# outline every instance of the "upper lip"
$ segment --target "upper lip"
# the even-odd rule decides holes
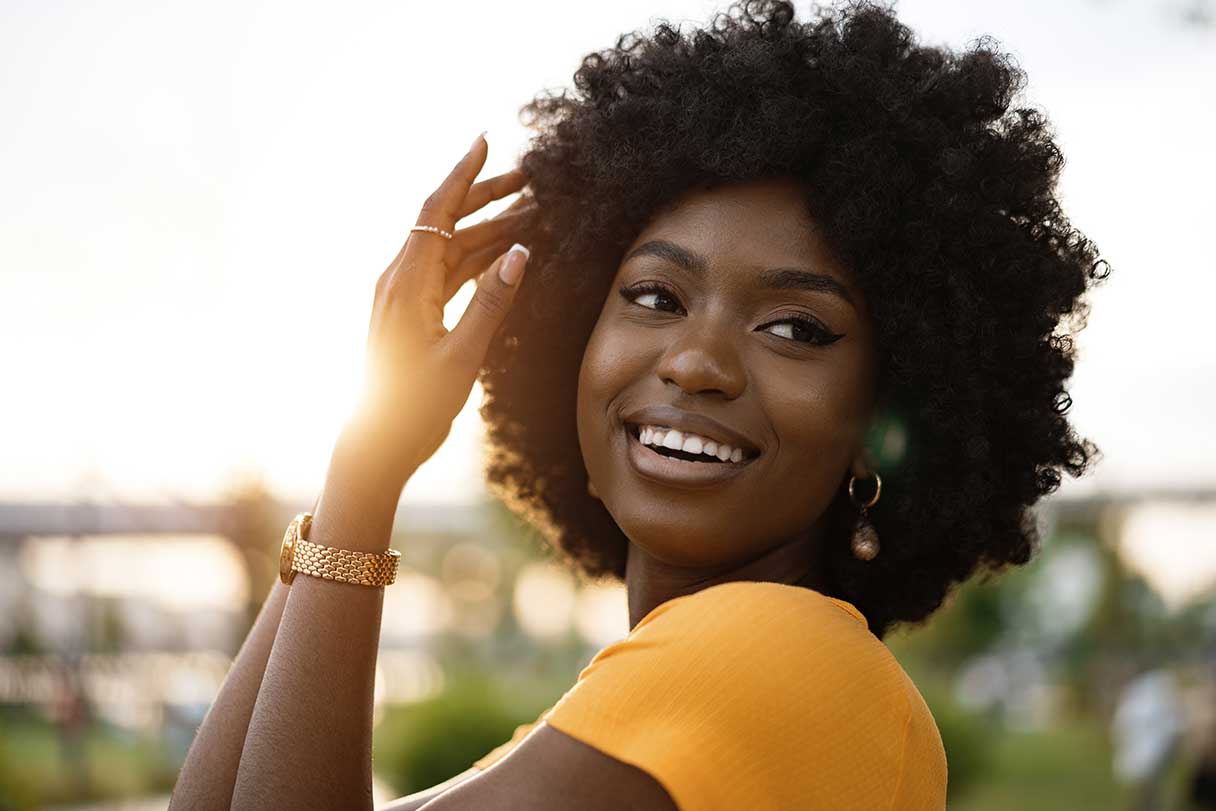
[[[685,411],[670,405],[650,405],[638,409],[630,413],[625,419],[626,423],[666,426],[682,431],[694,433],[708,438],[720,443],[724,443],[741,449],[750,455],[758,455],[759,451],[758,445],[742,434],[710,417],[698,413]]]

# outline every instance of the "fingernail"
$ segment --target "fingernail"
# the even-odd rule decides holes
[[[477,146],[479,141],[484,139],[486,134],[489,130],[483,130],[475,139],[469,151],[473,151]]]
[[[511,247],[499,268],[500,279],[506,284],[512,286],[516,284],[522,275],[527,261],[530,256],[530,250],[520,243],[515,243]]]

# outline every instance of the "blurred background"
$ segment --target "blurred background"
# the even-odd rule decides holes
[[[0,809],[163,809],[187,748],[274,578],[281,532],[294,513],[311,507],[358,381],[375,280],[396,254],[424,199],[483,128],[491,148],[483,177],[511,169],[528,136],[515,111],[542,88],[567,86],[581,56],[660,18],[700,25],[726,2],[620,0],[612,4],[474,2],[451,6],[374,2],[315,5],[277,0],[94,3],[8,1],[0,5],[0,589]],[[1210,243],[1216,119],[1216,5],[1204,0],[1032,0],[1026,2],[903,0],[895,8],[925,43],[962,47],[988,33],[1030,74],[1021,103],[1047,111],[1067,160],[1060,187],[1066,211],[1114,267],[1110,282],[1096,291],[1071,390],[1075,426],[1104,452],[1092,473],[1042,502],[1043,551],[1029,567],[960,589],[926,627],[886,639],[933,709],[949,755],[951,810],[1216,808],[1216,358],[1208,318],[1216,280]],[[428,787],[463,770],[557,700],[596,651],[629,630],[623,587],[583,582],[554,564],[535,536],[484,492],[477,386],[444,447],[411,478],[399,506],[393,544],[403,555],[400,582],[387,591],[376,688],[376,793],[380,801]],[[444,316],[452,327],[473,293],[466,284]]]

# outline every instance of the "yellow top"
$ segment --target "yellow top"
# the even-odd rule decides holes
[[[924,698],[883,642],[869,632],[864,616],[851,603],[801,587],[771,582],[731,581],[666,601],[651,611],[624,638],[601,649],[579,674],[576,684],[533,723],[518,726],[512,738],[473,764],[483,770],[502,758],[541,721],[655,777],[684,811],[719,809],[939,810],[945,809],[947,761],[938,729]]]

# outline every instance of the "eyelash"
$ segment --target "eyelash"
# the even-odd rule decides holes
[[[812,334],[813,339],[802,342],[792,338],[782,338],[785,340],[815,346],[823,347],[831,344],[843,337],[843,334],[833,333],[816,320],[803,316],[793,316],[768,323],[764,326],[788,322],[793,322]],[[622,286],[618,291],[622,297],[631,303],[635,303],[637,298],[649,293],[661,294],[674,300],[678,300],[673,291],[666,286],[655,282],[645,282],[630,286]],[[658,308],[644,307],[653,310]]]

